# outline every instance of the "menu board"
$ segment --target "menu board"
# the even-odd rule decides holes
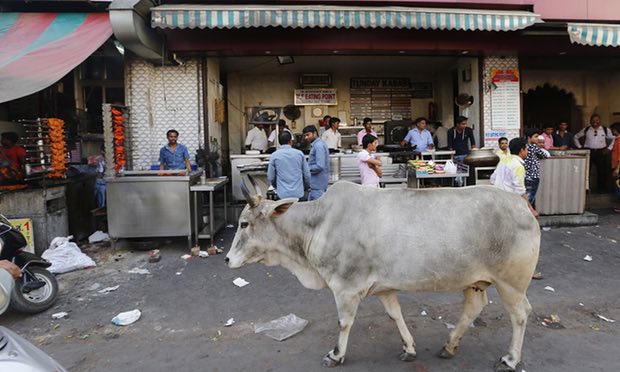
[[[492,129],[518,129],[520,126],[520,92],[519,75],[517,70],[509,69],[507,70],[493,70],[492,75],[491,106],[491,125]]]
[[[351,117],[356,118],[361,121],[364,117],[369,117],[376,121],[386,121],[399,116],[403,118],[411,118],[411,95],[410,80],[407,78],[353,78],[351,81],[350,97],[351,109]]]

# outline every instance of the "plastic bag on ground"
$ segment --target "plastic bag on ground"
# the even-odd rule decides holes
[[[103,232],[103,231],[98,230],[89,236],[88,239],[89,243],[94,243],[98,242],[105,241],[109,240],[109,236],[108,234]]]
[[[123,326],[131,324],[135,322],[140,318],[141,314],[140,310],[138,309],[133,309],[135,310],[120,313],[112,319],[112,323],[113,323],[118,326]]]
[[[48,249],[43,252],[42,257],[47,260],[52,264],[48,269],[48,271],[55,274],[59,274],[90,267],[95,267],[96,263],[89,257],[85,254],[81,252],[80,248],[74,243],[69,241],[72,237],[63,237],[61,238],[55,238]]]
[[[308,321],[298,317],[292,313],[266,323],[256,323],[254,329],[255,333],[262,333],[278,341],[282,341],[302,331],[308,323]]]

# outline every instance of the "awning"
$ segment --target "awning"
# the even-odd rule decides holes
[[[0,13],[0,103],[22,97],[45,88],[56,82],[82,62],[103,44],[113,34],[107,13]]]
[[[572,43],[593,46],[607,46],[616,47],[620,46],[620,24],[603,24],[581,23],[568,23],[568,32]]]
[[[258,6],[236,5],[219,6],[203,5],[162,5],[151,9],[151,26],[161,28],[194,29],[273,27],[296,28],[379,28],[408,29],[455,30],[482,31],[512,31],[522,29],[541,21],[539,14],[523,11],[494,11],[459,9],[385,7],[372,8],[368,7],[316,6],[280,6]]]

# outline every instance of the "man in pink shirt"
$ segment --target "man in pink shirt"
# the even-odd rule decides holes
[[[544,139],[543,146],[544,149],[549,150],[563,150],[567,149],[567,146],[557,146],[559,147],[554,146],[554,128],[552,124],[545,124],[543,128],[543,133],[542,135]]]
[[[372,130],[372,119],[368,117],[367,117],[363,119],[363,125],[364,129],[360,130],[357,134],[357,144],[362,147],[362,141],[364,137],[365,136],[369,134],[375,136],[373,137],[378,138],[378,136],[376,132]]]
[[[376,137],[369,134],[363,137],[362,142],[363,150],[357,155],[360,172],[361,182],[362,185],[379,188],[380,177],[382,176],[381,165],[383,163],[372,154],[378,145],[378,141]]]

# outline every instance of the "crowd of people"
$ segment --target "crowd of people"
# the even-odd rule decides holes
[[[595,192],[600,193],[608,192],[610,188],[620,197],[620,123],[615,123],[609,128],[602,126],[599,114],[593,114],[590,119],[590,125],[584,128],[574,135],[567,131],[568,126],[567,122],[560,122],[557,128],[552,125],[546,125],[541,129],[526,129],[524,138],[515,138],[509,142],[507,138],[503,137],[498,140],[498,147],[497,154],[501,159],[491,179],[491,183],[508,191],[516,193],[527,199],[534,214],[538,215],[535,210],[536,194],[540,180],[540,160],[550,156],[549,150],[589,149],[590,153],[590,166],[596,175]],[[620,208],[614,208],[615,213],[620,213]]]

